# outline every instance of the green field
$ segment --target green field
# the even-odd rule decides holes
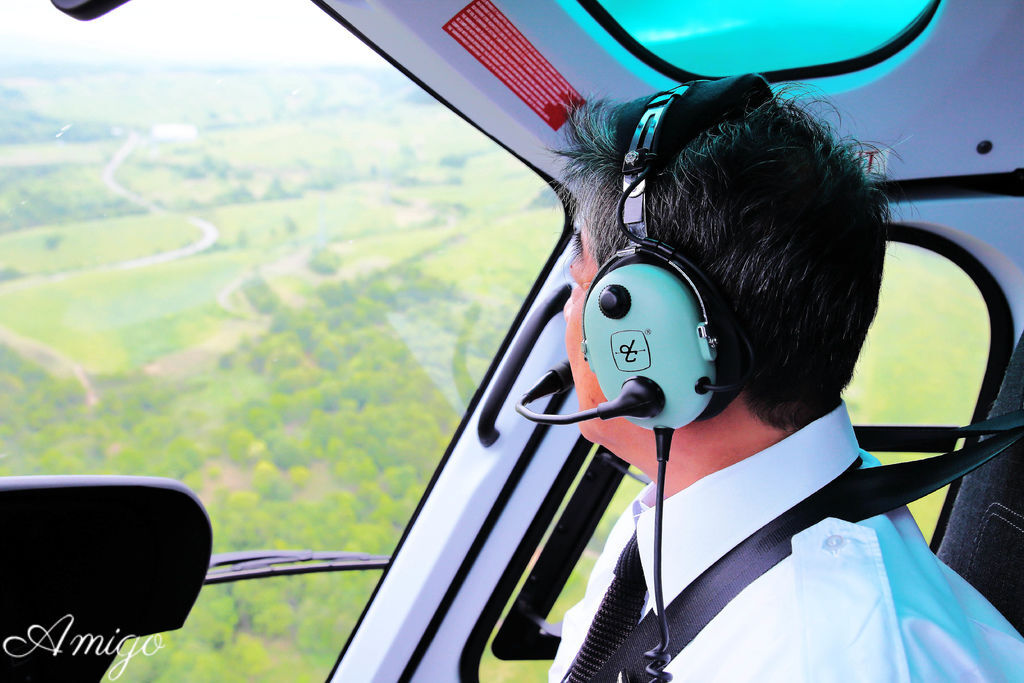
[[[0,268],[11,267],[25,275],[58,273],[66,271],[95,268],[186,246],[200,238],[200,230],[187,222],[185,216],[158,214],[154,215],[136,215],[119,218],[73,222],[37,227],[0,235]]]
[[[84,164],[94,168],[98,165],[107,163],[117,146],[113,139],[89,143],[81,142],[68,144],[56,138],[44,143],[8,145],[0,145],[0,167],[24,167],[43,166],[55,164],[66,165]]]
[[[0,234],[45,225],[56,225],[68,222],[85,221],[131,214],[141,214],[145,211],[125,199],[112,194],[101,180],[101,165],[48,163],[37,165],[0,166]],[[55,147],[59,146],[57,142],[50,142]]]
[[[243,254],[215,253],[204,257],[157,265],[147,269],[90,272],[0,296],[0,324],[53,347],[80,362],[91,373],[108,374],[137,369],[159,357],[194,345],[215,333],[217,324],[228,316],[216,306],[216,293],[250,265]]]

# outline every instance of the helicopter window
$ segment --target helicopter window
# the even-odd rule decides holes
[[[906,226],[891,226],[878,312],[851,384],[843,395],[864,447],[885,463],[915,459],[953,448],[953,442],[934,449],[925,444],[912,453],[900,453],[886,444],[886,430],[913,429],[915,425],[958,425],[971,423],[979,406],[983,411],[995,396],[1013,341],[1005,300],[983,267],[946,239]],[[537,619],[556,625],[567,609],[583,598],[586,580],[614,522],[643,486],[635,469],[624,475],[624,463],[601,449],[594,449],[551,523],[529,565],[510,571],[519,581],[497,596],[485,610],[464,653],[464,662],[479,661],[480,680],[534,680],[545,675],[557,643],[554,635],[538,637]],[[925,536],[931,538],[947,490],[943,489],[909,505]],[[554,566],[560,557],[574,568]],[[869,427],[875,431],[866,438],[861,435]],[[565,548],[580,550],[568,555]]]
[[[983,388],[994,338],[1005,336],[976,282],[953,261],[924,247],[900,242],[889,242],[878,313],[866,341],[852,381],[844,394],[854,425],[912,425],[916,424],[959,425],[971,423],[977,405],[986,407],[994,395],[985,400]],[[948,487],[910,504],[910,508],[927,539],[932,536]],[[877,455],[884,464],[918,458],[922,454],[879,451]],[[871,450],[861,437],[862,445]]]
[[[392,69],[310,3],[131,3],[96,21],[80,25],[41,1],[0,9],[4,67],[0,83],[0,475],[95,473],[165,476],[182,480],[199,494],[212,518],[215,553],[270,548],[391,554],[506,333],[563,231],[563,211],[548,183]],[[323,680],[382,572],[375,570],[252,580],[205,587],[184,630],[166,635],[162,652],[129,663],[143,680]]]
[[[924,28],[937,8],[938,0],[859,0],[855,2],[825,3],[802,0],[769,3],[749,1],[723,3],[710,0],[694,0],[686,3],[666,1],[638,3],[621,0],[581,0],[581,4],[614,36],[639,57],[679,81],[691,80],[695,77],[718,77],[750,72],[786,72],[779,79],[800,78],[852,70],[883,59],[909,43]]]

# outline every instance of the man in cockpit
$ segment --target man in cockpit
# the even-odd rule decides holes
[[[647,178],[647,235],[678,248],[716,282],[753,344],[756,364],[741,393],[718,415],[675,430],[665,486],[663,584],[666,605],[713,562],[758,529],[862,460],[872,465],[873,458],[859,449],[841,393],[848,384],[877,305],[889,213],[879,178],[866,172],[858,151],[794,101],[778,95],[719,121],[693,138],[661,174]],[[1024,680],[1024,646],[1019,635],[974,589],[935,558],[905,507],[855,524],[828,518],[792,537],[792,554],[745,587],[665,669],[686,681],[755,681]],[[576,257],[570,268],[575,285],[565,309],[567,347],[581,411],[606,400],[581,350],[581,315],[587,292],[600,266],[626,245],[615,215],[623,187],[623,159],[628,141],[621,134],[625,105],[594,101],[577,108],[567,126],[565,185],[577,214]],[[587,680],[600,664],[584,642],[611,585],[619,558],[635,536],[646,589],[641,612],[651,609],[653,487],[646,488],[620,517],[591,575],[584,599],[566,614],[550,681]],[[581,422],[581,433],[654,478],[656,470],[654,432],[618,418]]]

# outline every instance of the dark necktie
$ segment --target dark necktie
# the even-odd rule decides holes
[[[591,624],[581,648],[571,666],[565,681],[569,683],[584,683],[591,680],[600,668],[622,644],[639,622],[647,593],[635,533],[619,556],[614,573],[614,577]]]

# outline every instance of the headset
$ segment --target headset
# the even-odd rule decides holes
[[[665,473],[674,429],[718,415],[737,396],[756,367],[753,346],[727,302],[709,276],[673,246],[647,236],[646,189],[694,137],[730,115],[772,98],[766,79],[756,73],[722,79],[694,81],[626,105],[615,132],[620,143],[630,136],[622,167],[622,192],[615,211],[619,228],[631,245],[615,254],[598,271],[588,291],[583,308],[581,351],[608,400],[594,408],[568,415],[536,413],[524,405],[543,396],[566,391],[573,386],[568,361],[546,373],[518,402],[515,410],[532,421],[548,424],[568,424],[592,418],[625,417],[636,425],[655,431],[658,466],[654,538],[653,584],[661,637],[660,645],[645,654],[652,681],[672,680],[663,670],[670,660],[661,577],[662,520]]]
[[[615,134],[622,144],[628,139],[622,167],[623,190],[618,203],[616,221],[631,245],[619,251],[600,268],[587,293],[583,309],[581,350],[608,401],[593,409],[570,415],[551,415],[530,411],[524,405],[542,396],[571,388],[571,378],[566,365],[552,370],[525,395],[515,409],[533,421],[551,424],[566,424],[596,417],[604,419],[623,416],[643,428],[677,428],[718,415],[738,394],[755,368],[754,349],[741,324],[711,278],[697,265],[671,245],[647,236],[646,186],[675,159],[689,141],[730,114],[758,104],[772,96],[766,80],[758,74],[749,74],[712,81],[694,81],[625,106]]]
[[[659,427],[677,428],[718,415],[739,392],[753,367],[753,350],[748,338],[711,282],[692,263],[666,246],[649,240],[619,252],[597,273],[583,307],[581,349],[606,397],[617,398],[629,380],[647,380],[663,393],[663,407],[655,416],[625,416],[632,422],[648,429]]]

